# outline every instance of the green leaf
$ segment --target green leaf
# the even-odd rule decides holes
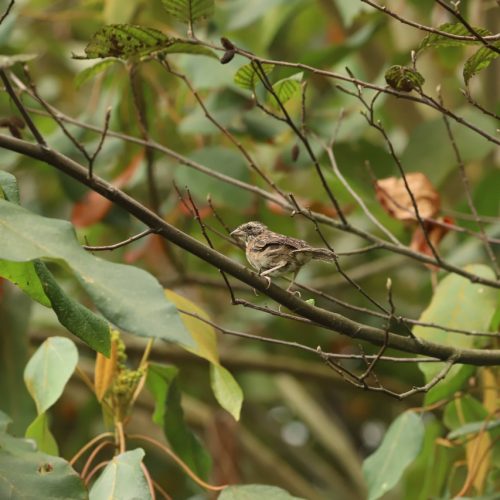
[[[219,357],[217,347],[217,342],[216,333],[213,327],[205,322],[189,315],[185,314],[181,314],[182,323],[189,332],[196,343],[196,348],[187,350],[209,361],[210,363],[219,364]],[[197,315],[205,319],[210,320],[209,316],[199,307],[188,299],[170,290],[165,290],[165,295],[177,308]]]
[[[179,456],[195,473],[204,478],[208,477],[211,467],[211,458],[192,431],[185,425],[183,411],[181,405],[181,395],[177,383],[177,377],[178,371],[176,367],[150,363],[148,369],[146,384],[155,401],[155,411],[153,417],[153,421],[162,427],[167,438],[172,448]]]
[[[498,304],[499,291],[495,290],[480,284],[474,284],[465,278],[455,275],[448,275],[437,286],[430,304],[420,317],[420,321],[436,323],[445,326],[475,331],[487,331]],[[417,337],[437,343],[452,346],[458,349],[484,346],[487,341],[482,337],[460,335],[429,327],[417,326],[412,330]],[[457,365],[451,369],[446,378],[427,393],[425,400],[428,405],[457,391],[473,372],[473,367]],[[419,368],[423,373],[426,381],[430,381],[437,373],[443,369],[443,363],[420,363]],[[485,265],[470,265],[465,268],[468,272],[490,279],[494,279],[494,272]]]
[[[160,338],[189,347],[195,347],[194,341],[184,327],[175,306],[166,300],[161,286],[155,278],[143,270],[130,266],[108,262],[85,252],[77,241],[73,228],[68,222],[39,216],[11,203],[0,200],[0,259],[16,261],[30,261],[36,259],[48,259],[66,263],[77,276],[83,287],[106,319],[123,330],[140,336]]]
[[[160,49],[165,47],[170,43],[172,39],[160,31],[150,27],[125,24],[111,24],[103,27],[94,34],[84,50],[88,59],[110,57],[121,58],[125,59],[137,55],[143,55]]]
[[[86,68],[79,73],[78,74],[75,79],[75,85],[78,89],[86,82],[116,63],[122,61],[118,58],[109,58],[105,60],[98,62],[87,68]]]
[[[15,176],[7,172],[0,170],[0,195],[3,195],[3,198],[13,203],[18,204],[20,203],[19,192],[17,181]]]
[[[109,326],[107,322],[79,303],[66,294],[59,286],[51,273],[43,262],[38,260],[34,262],[35,270],[42,283],[43,289],[50,302],[50,304],[57,316],[60,323],[76,336],[82,340],[94,350],[103,354],[109,357],[111,346],[111,339]]]
[[[12,419],[4,412],[0,410],[0,434],[6,433],[8,426],[12,423]]]
[[[195,22],[212,16],[214,12],[214,0],[162,0],[162,4],[167,12],[183,22],[191,25]]]
[[[273,84],[273,89],[281,103],[284,104],[293,97],[293,95],[299,91],[301,86],[300,82],[302,81],[303,76],[303,72],[300,72],[289,77],[281,80]],[[279,107],[278,103],[275,98],[271,93],[268,98],[274,107]]]
[[[406,468],[410,465],[417,456],[421,448],[424,437],[424,427],[421,416],[411,411],[407,411],[398,417],[391,425],[386,433],[382,442],[378,449],[363,462],[363,473],[367,483],[369,496],[367,500],[374,500],[379,498],[397,484]]]
[[[474,40],[468,41],[449,38],[444,35],[434,34],[429,34],[422,40],[417,49],[417,53],[429,47],[439,47],[462,46],[481,43],[479,40]],[[470,31],[461,23],[446,23],[438,27],[439,30],[447,33],[464,36],[471,36]],[[476,32],[483,36],[491,35],[490,31],[484,28],[475,27]]]
[[[23,380],[23,372],[29,357],[28,329],[30,321],[32,301],[26,296],[13,287],[3,287],[2,288],[2,298],[0,302],[0,350],[2,362],[0,362],[0,387],[9,389],[1,391],[0,408],[12,417],[14,424],[10,427],[15,435],[22,435],[28,426],[36,416],[37,412],[33,401],[28,392]]]
[[[222,366],[212,364],[210,367],[210,372],[211,386],[215,396],[220,405],[232,415],[235,420],[239,421],[241,408],[243,401],[243,393],[241,388],[229,371]]]
[[[16,285],[34,300],[47,307],[51,307],[51,302],[45,293],[41,282],[36,272],[33,262],[16,262],[4,260],[0,260],[0,276],[10,281]]]
[[[17,63],[24,63],[30,61],[38,56],[35,54],[15,54],[17,55],[10,56],[0,55],[0,69],[6,69],[12,66]]]
[[[73,342],[67,338],[59,337],[50,337],[42,343],[27,364],[24,373],[24,380],[29,392],[34,400],[39,414],[44,412],[49,408],[58,400],[62,393],[66,384],[75,370],[78,359],[78,352]]]
[[[47,454],[57,456],[59,455],[59,451],[57,443],[48,426],[48,421],[47,414],[44,412],[39,414],[26,430],[25,437],[29,439],[32,439],[36,442],[38,450]]]
[[[459,450],[453,450],[437,445],[436,440],[442,436],[444,431],[443,426],[438,419],[428,419],[425,423],[425,435],[422,448],[418,456],[408,468],[404,475],[402,485],[398,492],[399,496],[414,500],[426,500],[432,498],[439,498],[445,484],[448,479],[449,473],[449,469],[454,461],[451,454]]]
[[[443,416],[443,423],[452,431],[463,426],[464,424],[481,420],[484,421],[488,416],[488,410],[475,398],[468,394],[464,394],[459,398],[455,398],[446,405]]]
[[[489,431],[496,428],[500,427],[500,419],[495,420],[485,421],[484,420],[473,422],[468,423],[451,432],[447,435],[447,439],[453,440],[459,437],[466,436],[470,434],[476,434],[485,431]]]
[[[256,84],[260,79],[258,75],[261,74],[260,69],[258,74],[257,72],[255,64],[249,63],[239,68],[236,73],[234,77],[234,83],[240,87],[246,89],[253,90]],[[261,65],[263,72],[267,75],[273,70],[274,66],[273,64],[267,64],[265,63]]]
[[[15,438],[5,433],[5,429],[0,428],[0,485],[0,499],[25,499],[50,500],[61,499],[84,500],[88,498],[87,491],[79,476],[65,460],[36,450],[34,442],[30,440]]]
[[[286,491],[280,488],[273,486],[254,484],[238,486],[230,486],[224,489],[218,498],[220,500],[302,500],[300,497],[296,497],[291,495]]]
[[[89,500],[100,500],[104,499],[109,500],[150,500],[151,496],[145,476],[141,467],[142,460],[145,454],[142,448],[137,449],[124,452],[114,457],[111,461],[104,469],[102,473],[92,487],[89,494]]]
[[[468,85],[469,80],[475,75],[482,70],[488,68],[495,59],[499,57],[500,53],[496,52],[485,46],[482,47],[466,61],[463,71],[463,77],[466,85]],[[493,42],[493,44],[496,48],[500,49],[500,42]]]

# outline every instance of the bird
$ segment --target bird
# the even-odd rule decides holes
[[[255,221],[250,221],[239,226],[230,233],[233,238],[245,246],[246,257],[251,266],[257,270],[259,275],[268,279],[268,288],[271,283],[270,277],[280,277],[293,272],[293,278],[287,290],[291,288],[301,267],[311,260],[336,261],[336,256],[333,251],[323,248],[312,247],[306,241],[271,231],[265,224]]]

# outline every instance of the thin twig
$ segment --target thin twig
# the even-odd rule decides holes
[[[472,214],[475,218],[475,221],[478,227],[480,235],[489,258],[492,264],[497,280],[500,276],[500,271],[496,257],[490,245],[485,231],[482,222],[479,218],[477,210],[472,197],[470,186],[465,167],[465,165],[450,125],[448,117],[443,114],[443,118],[449,139],[451,143],[459,168],[460,176],[469,208]]]
[[[48,112],[64,134],[77,149],[85,158],[90,163],[91,158],[83,144],[79,142],[77,138],[67,129],[63,120],[61,120],[58,114],[54,112],[52,107],[41,97],[35,84],[32,78],[27,65],[23,65],[24,74],[28,83],[28,86],[31,91],[32,96],[41,104],[44,109]]]
[[[493,45],[487,40],[470,25],[467,20],[463,17],[458,9],[458,2],[454,9],[448,5],[442,0],[435,0],[435,1],[454,16],[455,16],[460,23],[472,34],[475,39],[479,41],[485,46],[494,52],[500,54],[500,49]]]
[[[11,0],[4,13],[0,19],[0,26],[5,19],[6,19],[10,12],[13,6],[14,6],[15,0]]]
[[[35,138],[38,144],[45,148],[48,147],[46,142],[18,97],[17,96],[4,70],[0,68],[0,77],[9,96],[12,100],[21,114],[25,122]]]
[[[102,148],[109,128],[110,119],[111,115],[112,108],[108,106],[106,112],[103,131],[96,149],[94,153],[89,160],[89,177],[92,177],[93,173],[93,169],[94,163]]]
[[[252,65],[262,83],[268,92],[272,95],[279,107],[287,123],[292,130],[305,147],[308,154],[312,161],[323,188],[334,207],[344,227],[349,225],[338,201],[331,190],[322,171],[318,160],[307,138],[295,124],[281,100],[275,91],[260,61],[256,59],[252,61]]]
[[[104,432],[95,437],[87,443],[71,458],[69,462],[71,466],[75,466],[74,465],[84,453],[100,440],[103,439],[114,436],[115,435],[111,432]]]
[[[155,232],[153,229],[149,228],[140,233],[118,243],[112,244],[111,245],[97,246],[81,245],[84,249],[92,252],[97,251],[111,251],[116,249],[127,245],[135,241]]]
[[[283,199],[285,196],[278,186],[274,183],[270,177],[266,175],[262,169],[257,164],[248,151],[238,139],[225,127],[217,120],[213,116],[208,109],[199,94],[185,74],[179,72],[172,68],[166,59],[159,61],[163,67],[169,72],[183,81],[203,111],[207,119],[223,133],[240,152],[247,162],[249,167],[267,183],[271,189],[278,193]]]
[[[131,439],[144,441],[154,445],[160,449],[176,462],[184,471],[194,481],[200,486],[210,491],[220,491],[226,488],[228,485],[214,486],[209,484],[204,481],[195,474],[184,461],[183,461],[170,449],[166,446],[154,439],[148,436],[140,434],[131,434],[127,437]]]
[[[345,354],[325,352],[299,343],[284,340],[265,337],[225,328],[210,320],[192,312],[181,309],[177,309],[180,313],[194,318],[211,326],[223,334],[282,346],[302,350],[317,356],[321,353],[321,358],[335,359],[342,360],[346,359],[351,360],[374,359],[376,355],[369,355]],[[441,362],[443,361],[433,358],[426,357],[410,358],[387,356],[382,356],[378,358],[381,361],[400,363],[408,363],[423,362],[428,363]]]
[[[470,41],[478,41],[476,36],[459,35],[442,31],[438,29],[421,24],[403,17],[392,11],[385,5],[380,5],[370,0],[359,0],[362,2],[394,18],[402,23],[416,28],[420,30],[445,37],[453,40]],[[493,41],[500,40],[500,33],[495,35],[490,35],[483,37],[486,40]]]
[[[187,193],[192,207],[194,212],[195,219],[199,225],[203,235],[209,246],[213,249],[214,247],[206,231],[205,225],[200,215],[197,207],[190,193],[189,189],[187,189]],[[218,269],[225,283],[231,298],[231,304],[234,304],[236,300],[234,292],[225,273],[222,269]]]

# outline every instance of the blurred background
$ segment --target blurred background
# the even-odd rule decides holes
[[[218,406],[210,389],[206,361],[166,344],[155,344],[152,359],[175,364],[179,369],[186,419],[207,446],[214,461],[212,482],[273,483],[307,499],[363,499],[362,459],[376,449],[388,425],[406,408],[421,405],[421,395],[401,402],[379,394],[362,391],[346,383],[316,357],[294,349],[221,335],[218,342],[222,361],[242,386],[245,399],[239,424]],[[107,107],[112,107],[110,130],[141,137],[126,63],[116,61],[99,74],[82,82],[81,72],[96,62],[71,58],[82,53],[91,36],[106,23],[129,23],[150,26],[172,35],[185,36],[185,27],[165,12],[159,0],[23,0],[19,0],[0,28],[0,54],[36,53],[28,67],[39,94],[65,116],[102,128]],[[264,58],[303,63],[344,74],[347,66],[357,78],[383,86],[385,70],[393,64],[406,65],[425,33],[404,25],[358,1],[336,0],[216,0],[215,16],[196,30],[199,38],[218,44],[221,36]],[[154,151],[156,200],[148,188],[147,159],[142,146],[108,136],[93,171],[160,212],[167,221],[203,241],[199,227],[173,187],[174,180],[182,194],[188,186],[206,222],[222,231],[207,202],[207,194],[229,229],[249,220],[260,220],[276,231],[324,246],[311,223],[249,193],[206,176]],[[173,67],[187,76],[213,116],[245,146],[263,171],[283,189],[317,212],[336,216],[302,145],[296,161],[291,153],[298,140],[288,127],[255,107],[249,92],[232,83],[236,70],[248,61],[239,56],[223,66],[214,58],[176,53],[168,58]],[[137,265],[153,273],[165,287],[189,298],[224,327],[340,353],[359,352],[359,344],[331,332],[230,304],[230,298],[218,271],[152,235],[105,255],[105,259]],[[325,142],[334,134],[342,113],[335,149],[339,169],[376,217],[400,240],[409,244],[412,231],[386,214],[376,200],[370,170],[380,179],[397,173],[382,137],[363,118],[359,101],[339,91],[334,80],[307,72],[306,127]],[[186,85],[152,61],[137,67],[150,137],[163,145],[228,176],[265,188],[262,180],[249,170],[242,155],[206,117]],[[4,150],[0,151],[0,167],[18,177],[22,206],[46,216],[72,220],[82,243],[106,246],[145,229],[136,220],[49,166]],[[382,94],[374,106],[407,172],[424,172],[441,195],[442,213],[453,217],[458,225],[476,230],[474,223],[459,216],[468,210],[454,155],[441,117],[428,107]],[[16,367],[0,367],[3,410],[18,410],[15,432],[21,435],[35,412],[21,378],[28,354],[49,335],[65,335],[52,311],[34,303],[4,282],[0,309],[1,351],[16,358]],[[379,250],[341,258],[342,269],[377,301],[387,304],[386,280],[391,277],[397,313],[417,319],[432,297],[431,270],[400,255]],[[427,93],[434,96],[439,84],[446,106],[494,135],[495,121],[468,104],[462,93],[462,68],[471,48],[449,47],[422,52],[417,64]],[[456,123],[453,128],[464,159],[476,208],[485,217],[499,217],[500,167],[498,147]],[[52,412],[52,427],[64,457],[70,457],[90,438],[103,430],[99,404],[76,376]],[[367,300],[327,263],[313,263],[302,270],[297,280],[357,306],[369,307]],[[145,458],[152,475],[176,498],[206,498],[172,463],[152,450]],[[453,231],[442,241],[440,250],[455,266],[487,261],[481,241]],[[312,141],[328,181],[353,225],[379,235],[333,173],[319,141]],[[399,15],[435,27],[451,19],[433,0],[404,0],[390,5]],[[36,113],[36,122],[53,148],[81,162],[80,153],[36,102],[25,97],[25,104]],[[471,80],[471,93],[486,109],[500,113],[498,63]],[[424,382],[416,365],[380,363],[376,370],[383,384],[397,392]],[[494,29],[500,25],[500,10],[496,1],[462,1],[462,11],[473,25]],[[130,426],[161,438],[161,430],[151,425],[152,400],[145,395],[140,398]],[[417,487],[423,465],[417,461],[406,473],[403,481],[387,498],[420,498]],[[337,252],[354,250],[367,244],[355,235],[325,228],[323,233]],[[317,298],[316,303],[365,324],[383,326],[383,322],[365,313],[347,310]],[[89,301],[70,274],[58,269],[57,275],[66,290],[88,305]],[[93,151],[100,135],[70,123],[67,128]],[[244,264],[244,252],[214,235],[215,248]],[[144,344],[139,338],[125,337],[131,365],[140,359]],[[245,286],[235,284],[238,296],[262,305],[274,305]],[[80,368],[92,376],[94,353],[81,345]],[[0,117],[17,114],[5,92],[0,92]],[[301,119],[301,100],[298,94],[286,104],[292,118]],[[281,68],[272,74],[273,82],[299,72],[293,68]],[[500,223],[489,224],[489,235],[500,237]],[[364,369],[360,361],[347,362],[349,369]],[[443,424],[430,421],[435,437]],[[363,344],[366,354],[376,349]],[[8,2],[0,0],[2,12]]]

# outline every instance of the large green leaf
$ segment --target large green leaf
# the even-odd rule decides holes
[[[436,323],[445,326],[475,331],[487,331],[494,313],[498,305],[499,292],[480,284],[474,284],[459,275],[448,275],[437,286],[430,304],[420,317],[420,321]],[[424,326],[416,326],[413,331],[415,335],[426,340],[459,348],[483,347],[486,341],[484,337],[478,337],[462,335]],[[426,396],[426,402],[429,404],[454,392],[466,381],[473,371],[473,367],[465,366],[455,366],[450,371],[446,378],[430,391]],[[443,363],[420,363],[419,367],[428,382],[443,369]],[[485,265],[470,265],[465,268],[469,272],[490,279],[494,279],[494,272]]]
[[[462,40],[450,38],[444,35],[431,33],[422,40],[417,49],[417,53],[429,47],[438,47],[461,46],[482,43],[478,40]],[[460,23],[446,23],[438,27],[439,30],[451,34],[465,36],[471,36],[471,34],[467,27]],[[476,27],[475,30],[482,36],[486,36],[491,34],[490,31],[484,28]]]
[[[229,371],[222,366],[214,364],[210,364],[210,374],[211,386],[215,396],[220,405],[232,415],[237,420],[239,420],[241,408],[243,401],[243,393],[241,388]]]
[[[481,420],[484,422],[488,417],[488,410],[474,397],[468,394],[464,394],[459,398],[455,398],[446,405],[443,415],[443,422],[449,430],[453,431],[463,426],[464,424]]]
[[[58,400],[62,393],[66,384],[73,373],[76,367],[78,359],[78,352],[73,342],[67,338],[61,337],[51,337],[43,342],[31,358],[26,366],[24,373],[24,378],[27,388],[34,400],[39,414],[44,412],[49,408]]]
[[[467,86],[470,79],[475,75],[482,70],[488,68],[495,59],[499,57],[500,53],[496,52],[488,47],[482,47],[474,54],[467,60],[464,66],[463,73],[464,80]],[[498,49],[500,49],[500,42],[494,42],[493,45]]]
[[[0,428],[0,499],[25,499],[52,500],[61,499],[84,500],[89,497],[81,479],[68,463],[63,459],[37,451],[33,441],[24,439],[14,438],[6,433],[4,423]],[[5,415],[0,412],[0,416],[5,420]]]
[[[224,489],[218,498],[220,500],[302,500],[301,498],[290,495],[288,492],[278,487],[258,484],[249,484],[251,485],[234,486],[230,486]]]
[[[57,443],[49,428],[47,413],[44,412],[39,414],[26,430],[25,435],[26,438],[33,439],[37,445],[38,450],[47,454],[57,456],[59,455],[59,451]]]
[[[452,450],[443,446],[438,446],[436,440],[442,436],[444,431],[443,426],[438,419],[428,419],[425,423],[425,435],[423,444],[420,452],[417,457],[405,472],[402,484],[403,487],[398,491],[399,495],[410,500],[427,500],[431,498],[438,498],[448,478],[449,468],[453,462],[451,453],[459,450]]]
[[[181,406],[181,394],[177,384],[177,377],[178,371],[176,367],[156,364],[149,364],[146,383],[155,400],[155,411],[153,417],[153,421],[162,427],[167,438],[172,448],[185,463],[198,475],[204,478],[208,477],[211,467],[211,458],[198,439],[185,424],[183,410]]]
[[[190,25],[199,20],[207,18],[212,16],[214,12],[214,0],[162,0],[162,3],[166,11],[178,19]]]
[[[390,426],[379,448],[363,462],[363,471],[368,487],[368,500],[375,500],[391,489],[397,484],[406,468],[410,465],[417,456],[421,448],[424,437],[424,427],[421,416],[411,411],[407,411],[398,417]]]
[[[16,285],[34,300],[47,307],[51,307],[51,303],[44,291],[41,281],[35,269],[34,262],[16,262],[4,260],[0,260],[0,276],[10,281]]]
[[[36,416],[36,411],[34,403],[28,392],[23,380],[23,372],[29,357],[28,328],[30,320],[32,301],[17,289],[3,284],[2,289],[2,296],[0,302],[0,389],[0,409],[9,414],[15,420],[11,428],[14,435],[22,435],[29,424]]]
[[[114,457],[104,470],[92,487],[89,496],[89,500],[149,500],[151,497],[147,482],[141,467],[142,460],[145,454],[143,449],[137,447],[137,449],[124,452]]]
[[[66,294],[59,286],[51,273],[43,262],[36,260],[34,266],[37,274],[40,279],[46,295],[50,299],[50,304],[57,316],[60,323],[96,351],[109,356],[111,345],[110,331],[108,323],[81,304],[76,301]]]
[[[123,330],[141,336],[160,338],[194,348],[194,342],[182,323],[175,306],[166,300],[162,288],[154,277],[143,270],[130,266],[108,262],[85,252],[78,243],[73,228],[68,222],[39,216],[30,212],[19,206],[0,200],[0,259],[15,261],[29,261],[37,259],[46,259],[66,263],[76,274],[80,282],[106,319]]]

